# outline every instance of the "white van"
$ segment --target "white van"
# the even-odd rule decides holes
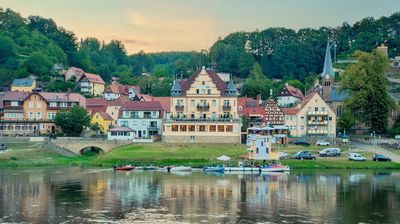
[[[351,161],[366,161],[366,158],[357,153],[349,153],[348,155],[348,159]]]

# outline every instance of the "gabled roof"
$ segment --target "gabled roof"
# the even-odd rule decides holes
[[[140,86],[123,85],[119,83],[115,83],[110,85],[109,85],[105,91],[105,92],[109,93],[124,94],[128,94],[129,89],[132,88],[134,89],[136,94],[140,94]]]
[[[170,111],[170,97],[152,97],[152,101],[155,101],[160,102],[165,112],[169,113]]]
[[[19,87],[32,87],[34,82],[34,80],[30,79],[14,79],[13,84],[12,82],[12,86]]]
[[[3,101],[22,101],[26,99],[31,93],[29,92],[10,91],[4,94],[2,98]]]
[[[191,86],[199,75],[200,73],[204,74],[202,73],[206,72],[208,76],[212,79],[212,81],[216,86],[219,91],[220,91],[222,97],[227,95],[225,91],[227,86],[225,82],[217,75],[215,71],[211,70],[206,70],[203,66],[203,69],[199,70],[198,70],[193,74],[185,81],[181,81],[180,83],[182,90],[182,96],[185,96],[187,92],[190,88]]]
[[[247,107],[243,109],[243,114],[248,115],[246,116],[255,115],[260,115],[264,117],[265,113],[265,112],[264,108],[258,107]]]
[[[125,95],[123,95],[118,98],[114,100],[110,101],[108,101],[108,105],[111,106],[120,106],[122,107],[126,102],[130,101],[129,97]]]
[[[286,115],[295,115],[299,112],[300,108],[281,108],[282,112]]]
[[[87,106],[100,105],[107,105],[109,104],[107,100],[103,98],[88,98],[86,101]]]
[[[97,113],[98,114],[105,120],[113,120],[113,118],[107,113],[103,111],[98,111],[94,113],[93,116]]]
[[[126,110],[133,111],[163,111],[163,108],[160,102],[156,101],[129,101],[124,104],[121,109],[122,111]]]
[[[290,95],[299,99],[302,100],[304,99],[304,96],[302,92],[297,88],[292,86],[287,83],[286,83],[283,88],[284,89],[286,88],[288,91],[289,95]],[[286,95],[280,93],[279,96]]]
[[[79,78],[78,82],[85,78],[86,78],[92,83],[105,84],[105,83],[101,77],[101,76],[94,74],[84,72],[84,74]]]

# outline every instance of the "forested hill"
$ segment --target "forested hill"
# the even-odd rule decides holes
[[[95,38],[88,38],[80,41],[73,32],[58,26],[55,21],[38,16],[21,17],[20,14],[9,9],[0,9],[0,82],[4,85],[9,84],[14,78],[35,75],[40,80],[45,81],[50,79],[51,67],[56,63],[62,63],[65,67],[72,66],[80,67],[86,71],[100,74],[107,82],[112,76],[116,76],[126,83],[138,83],[138,75],[144,72],[151,73],[156,77],[169,76],[176,74],[188,75],[201,65],[213,66],[217,71],[230,73],[241,78],[246,78],[257,61],[261,66],[262,72],[271,78],[297,79],[304,80],[308,74],[316,74],[321,73],[327,38],[337,42],[337,58],[347,58],[355,50],[369,51],[385,41],[389,47],[389,53],[391,57],[397,54],[396,49],[400,49],[400,13],[396,13],[388,17],[382,17],[378,19],[366,18],[352,25],[345,23],[337,28],[323,27],[316,29],[305,28],[298,31],[284,28],[269,28],[262,31],[233,33],[222,39],[217,40],[210,48],[201,52],[173,52],[151,53],[147,54],[143,52],[127,56],[123,43],[117,40],[105,43]]]

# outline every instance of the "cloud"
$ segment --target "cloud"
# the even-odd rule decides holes
[[[125,44],[130,44],[138,46],[150,46],[151,44],[150,42],[142,40],[126,38],[124,37],[116,36],[112,35],[111,38],[112,39],[120,40],[121,41]]]

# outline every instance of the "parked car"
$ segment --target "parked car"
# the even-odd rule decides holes
[[[338,148],[326,148],[322,150],[319,153],[321,157],[336,156],[340,156],[341,154],[341,150]]]
[[[380,154],[376,154],[372,156],[373,161],[389,161],[390,163],[391,159],[390,158],[384,155]]]
[[[366,158],[357,153],[349,153],[348,155],[348,159],[351,161],[366,161]]]
[[[314,160],[317,158],[313,155],[312,155],[310,151],[300,151],[296,153],[293,158],[296,159],[302,159],[300,160],[307,159]]]
[[[329,142],[322,140],[318,140],[316,143],[317,146],[328,146],[331,144]]]
[[[310,143],[304,140],[297,140],[293,143],[296,145],[305,145],[309,146],[310,144]]]
[[[7,148],[6,144],[0,144],[0,150],[7,150]]]

